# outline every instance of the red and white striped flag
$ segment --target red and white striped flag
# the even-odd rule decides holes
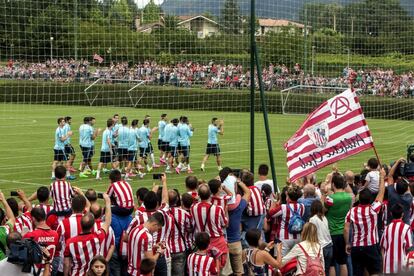
[[[98,63],[102,63],[104,59],[99,55],[95,53],[94,52],[93,59],[94,60],[98,61]]]
[[[365,150],[374,147],[372,138],[357,96],[350,88],[342,93],[330,99],[322,104],[314,111],[310,114],[296,133],[286,142],[285,147],[287,154],[287,164],[289,172],[290,181],[293,182],[299,178],[307,175],[337,161]]]

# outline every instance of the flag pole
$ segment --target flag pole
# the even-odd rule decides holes
[[[350,89],[354,92],[354,88],[353,86],[355,82],[357,77],[357,73],[351,69],[349,67],[348,70],[348,77]],[[376,148],[374,143],[373,145],[373,149],[376,157],[378,161],[380,167],[382,167],[381,161]]]

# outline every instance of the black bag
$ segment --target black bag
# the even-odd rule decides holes
[[[10,245],[10,249],[7,261],[10,263],[22,266],[22,272],[27,273],[31,273],[33,267],[33,274],[36,276],[40,275],[40,270],[36,273],[34,264],[41,264],[43,259],[43,254],[40,245],[31,239],[23,239],[25,240],[17,241]]]

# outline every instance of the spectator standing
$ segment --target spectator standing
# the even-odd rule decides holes
[[[228,225],[228,219],[225,215],[224,210],[220,206],[212,205],[210,202],[211,192],[207,184],[201,184],[198,189],[198,194],[200,198],[201,202],[195,203],[191,208],[190,213],[193,218],[195,233],[203,232],[207,232],[210,236],[210,248],[214,248],[213,247],[219,251],[218,259],[220,260],[220,267],[224,267],[226,260],[226,254],[228,253],[228,249],[223,230]]]
[[[405,224],[402,220],[403,213],[403,209],[398,203],[392,207],[391,212],[393,217],[393,221],[386,227],[380,243],[382,251],[383,259],[383,274],[398,274],[403,272],[406,270],[407,258],[410,249],[413,245],[412,237],[412,233],[409,225]]]
[[[332,184],[333,194],[326,196],[324,200],[327,211],[327,218],[329,227],[329,231],[332,239],[333,247],[333,257],[330,266],[330,275],[334,275],[335,271],[335,265],[338,264],[340,269],[340,276],[348,276],[347,261],[347,255],[345,251],[345,241],[343,232],[344,230],[345,218],[352,204],[352,194],[345,192],[346,184],[342,175],[336,172],[332,174]]]
[[[261,190],[263,185],[266,184],[270,185],[272,189],[272,192],[275,193],[274,188],[273,180],[272,179],[268,179],[269,167],[267,164],[260,164],[258,168],[258,181],[255,182],[254,185],[255,186]]]
[[[381,169],[379,180],[379,191],[374,202],[370,205],[372,193],[368,188],[359,192],[359,205],[350,209],[346,216],[344,231],[344,235],[347,253],[351,254],[353,271],[355,276],[363,276],[365,270],[371,275],[378,275],[382,269],[382,262],[381,255],[378,244],[379,242],[377,225],[378,221],[378,215],[381,210],[385,187],[384,180],[385,174],[385,170]],[[350,232],[352,226],[352,244],[350,241]]]
[[[5,211],[2,210],[4,209],[0,209],[0,261],[1,261],[6,258],[6,253],[7,237],[9,233],[13,230],[15,222],[15,217],[7,201],[4,196],[4,195],[0,190],[0,202],[3,204]],[[4,223],[2,222],[7,221]]]
[[[228,212],[229,223],[226,231],[227,233],[227,240],[229,251],[229,260],[226,267],[231,266],[232,271],[233,275],[238,276],[243,274],[242,257],[241,231],[240,226],[242,215],[247,206],[251,196],[251,192],[249,188],[242,182],[238,182],[238,186],[243,192],[243,196],[240,201],[236,208]]]
[[[105,201],[105,215],[106,223],[101,224],[101,229],[95,232],[93,232],[95,221],[93,214],[87,212],[81,219],[81,227],[82,231],[80,235],[71,238],[66,241],[64,255],[65,256],[64,263],[64,275],[84,275],[89,269],[91,260],[100,252],[101,240],[104,240],[111,224],[111,207],[110,209],[111,202],[109,196],[106,194],[102,194]]]
[[[296,213],[303,217],[305,211],[305,207],[303,204],[299,204],[297,201],[301,196],[302,194],[299,187],[295,186],[290,186],[287,191],[287,204],[281,204],[274,206],[276,207],[271,208],[268,214],[268,219],[276,219],[276,223],[278,223],[279,227],[276,233],[276,238],[280,239],[282,244],[282,255],[285,256],[293,247],[296,244],[300,241],[300,235],[290,233],[288,229],[290,221],[295,212]]]
[[[303,204],[305,207],[305,212],[303,216],[303,220],[306,221],[308,221],[310,217],[311,213],[311,206],[314,201],[317,201],[321,199],[317,198],[315,191],[315,186],[311,184],[306,184],[303,189],[303,197],[298,199],[298,203]]]
[[[310,212],[311,218],[310,216],[309,222],[314,224],[317,228],[318,240],[321,247],[323,251],[324,262],[325,268],[325,274],[329,276],[329,270],[333,255],[333,246],[332,239],[330,235],[328,221],[324,213],[322,202],[318,200],[312,203]]]

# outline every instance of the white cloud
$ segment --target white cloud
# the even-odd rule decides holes
[[[135,1],[137,4],[139,9],[141,9],[145,7],[150,1],[151,0],[135,0]],[[163,0],[154,0],[154,3],[158,5],[160,5],[165,1]]]

